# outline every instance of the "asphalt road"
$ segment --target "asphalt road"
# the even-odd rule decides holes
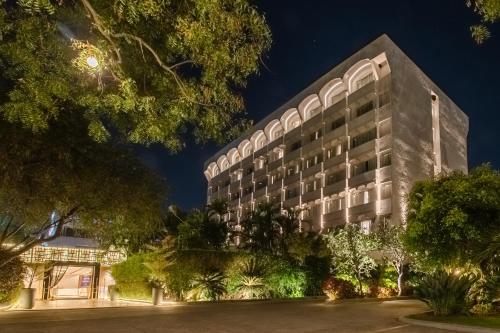
[[[75,333],[84,332],[129,333],[178,332],[182,333],[201,332],[245,332],[350,332],[431,333],[449,333],[449,331],[413,326],[402,323],[397,320],[399,316],[426,311],[424,303],[413,300],[399,300],[382,302],[352,302],[336,303],[320,301],[249,302],[228,303],[171,305],[156,307],[101,308],[89,309],[26,311],[12,311],[0,313],[0,333]]]

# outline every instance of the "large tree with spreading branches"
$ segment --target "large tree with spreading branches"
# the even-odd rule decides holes
[[[248,0],[47,0],[0,0],[0,116],[36,132],[47,130],[53,122],[68,110],[79,110],[88,123],[88,134],[97,141],[102,142],[113,136],[119,136],[131,142],[144,144],[161,143],[173,152],[183,147],[186,133],[193,133],[198,141],[212,140],[223,141],[246,125],[241,116],[243,103],[240,92],[250,74],[257,73],[263,53],[270,47],[270,32],[264,18]]]
[[[133,247],[139,245],[160,226],[165,194],[165,187],[161,179],[154,175],[124,149],[110,143],[97,143],[86,134],[85,121],[77,114],[61,115],[48,132],[36,134],[15,124],[0,120],[0,207],[0,248],[4,251],[0,261],[0,268],[14,258],[36,246],[55,239],[61,236],[65,227],[70,225],[99,241],[104,247],[115,245]]]

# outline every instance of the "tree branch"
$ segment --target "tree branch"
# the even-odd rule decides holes
[[[119,48],[118,47],[110,36],[109,34],[104,27],[104,25],[99,16],[88,0],[81,0],[82,3],[84,7],[91,17],[92,17],[94,24],[99,31],[103,37],[105,37],[112,46],[115,53],[117,57],[117,63],[120,64],[122,63],[122,60]]]
[[[209,107],[214,105],[197,102],[188,95],[184,84],[177,74],[173,69],[184,64],[193,63],[193,60],[187,60],[171,66],[167,66],[152,46],[150,46],[143,38],[127,33],[113,33],[110,29],[106,28],[99,15],[92,6],[88,0],[81,0],[84,7],[93,21],[94,25],[105,39],[110,43],[118,59],[117,63],[121,65],[122,60],[119,48],[113,39],[113,38],[119,38],[132,39],[136,41],[142,49],[146,48],[154,58],[158,65],[166,72],[173,76],[174,79],[186,99],[193,103],[204,106]]]
[[[18,243],[14,248],[9,249],[7,254],[4,259],[0,263],[0,268],[10,262],[11,260],[25,252],[42,243],[51,241],[61,236],[62,230],[64,226],[69,220],[79,209],[81,205],[77,205],[72,208],[65,214],[52,224],[57,224],[56,230],[52,236],[47,237],[43,237],[43,235],[39,234],[39,237],[35,238],[31,241],[23,245],[22,245],[30,236],[25,237],[22,242]],[[43,228],[38,232],[43,232],[47,228]]]
[[[0,246],[2,245],[4,241],[8,238],[7,236],[9,232],[8,231],[13,220],[13,217],[10,217],[10,220],[8,215],[6,218],[9,219],[8,221],[6,226],[5,226],[1,236],[0,237]]]

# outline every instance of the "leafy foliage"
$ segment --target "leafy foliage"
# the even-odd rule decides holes
[[[419,286],[416,290],[417,296],[427,303],[433,311],[435,315],[447,315],[463,313],[470,308],[469,307],[467,296],[476,278],[469,274],[457,275],[443,271],[437,271],[433,274],[430,274],[423,278]]]
[[[268,270],[266,276],[266,281],[273,297],[282,298],[304,297],[307,286],[307,275],[304,269],[292,262],[273,256],[275,257],[268,257]]]
[[[236,234],[240,236],[244,248],[257,252],[262,251],[277,254],[288,255],[288,244],[287,240],[291,238],[300,229],[299,214],[298,210],[289,209],[283,212],[278,204],[269,202],[270,203],[259,203],[255,210],[241,222],[241,231]]]
[[[219,249],[224,246],[228,230],[226,224],[217,222],[210,219],[206,213],[202,211],[194,210],[178,227],[178,237],[179,247],[182,249]]]
[[[23,278],[24,270],[22,262],[19,258],[15,258],[9,262],[0,269],[0,304],[7,303],[14,301],[20,289],[23,285]],[[0,249],[0,261],[3,257],[8,255],[5,251]]]
[[[236,267],[236,283],[234,288],[238,298],[247,299],[257,299],[269,297],[269,289],[265,282],[265,278],[266,268],[259,259],[253,256],[244,259],[243,263],[238,263],[238,267]]]
[[[353,298],[357,296],[356,290],[354,285],[349,281],[345,280],[332,276],[325,280],[322,286],[323,292],[327,295],[330,300],[344,299],[349,298]]]
[[[376,238],[363,232],[358,225],[352,225],[347,225],[342,229],[337,230],[328,235],[328,245],[332,252],[334,269],[339,274],[344,274],[349,275],[356,279],[358,283],[358,293],[361,294],[363,293],[362,281],[370,276],[371,272],[376,266],[374,259],[369,254],[377,248]]]
[[[161,179],[146,168],[126,150],[110,143],[99,144],[87,137],[85,122],[77,115],[68,112],[60,117],[48,132],[35,134],[16,125],[0,120],[0,219],[0,228],[6,232],[0,239],[0,244],[13,243],[15,247],[10,248],[11,257],[16,256],[34,246],[60,236],[65,225],[72,223],[74,228],[79,229],[100,241],[103,246],[113,244],[126,246],[130,249],[136,247],[158,227],[165,195],[165,188]],[[55,212],[54,219],[49,218]]]
[[[415,184],[409,196],[409,208],[407,232],[405,240],[410,250],[418,253],[421,258],[436,265],[441,264],[464,264],[476,258],[495,242],[495,238],[500,234],[500,174],[486,165],[474,169],[467,175],[457,172],[432,180],[421,181]],[[483,269],[489,260],[494,260],[495,256],[488,256],[483,263]]]
[[[136,299],[151,300],[151,288],[148,282],[149,274],[148,270],[145,268],[144,263],[148,258],[149,254],[138,254],[127,257],[128,259],[118,264],[112,265],[111,272],[116,284],[116,289],[122,298]]]
[[[221,272],[210,272],[212,273],[199,274],[194,278],[191,284],[192,289],[190,291],[188,295],[188,299],[196,301],[201,300],[206,300],[211,301],[218,300],[221,296],[225,294],[226,290],[225,285],[225,275]]]
[[[401,296],[403,291],[403,281],[406,268],[412,260],[411,256],[404,242],[404,238],[406,234],[406,230],[404,226],[400,225],[396,226],[391,226],[387,224],[382,224],[375,235],[378,239],[377,241],[380,247],[384,261],[386,262],[394,268],[397,274],[397,282],[398,296]]]
[[[496,22],[500,19],[500,0],[466,0],[466,5],[474,10],[475,13],[479,15],[481,20],[481,24],[474,25],[470,28],[472,36],[479,45],[489,38],[491,34],[488,26]]]
[[[89,0],[67,1],[37,0],[0,1],[0,78],[3,88],[0,92],[0,114],[11,122],[17,122],[34,131],[46,130],[68,110],[77,111],[88,120],[88,135],[98,141],[104,141],[117,134],[131,142],[144,144],[161,143],[172,151],[181,150],[185,133],[193,133],[198,141],[213,139],[221,143],[247,125],[245,121],[238,121],[244,104],[239,93],[249,76],[257,72],[262,55],[270,46],[270,32],[264,18],[248,0],[197,0],[175,1],[154,0],[144,1],[122,0],[110,2]]]

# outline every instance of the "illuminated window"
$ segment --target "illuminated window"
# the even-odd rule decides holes
[[[313,133],[311,133],[310,137],[310,141],[312,142],[316,140],[317,140],[322,137],[322,130],[320,129],[318,130]]]

